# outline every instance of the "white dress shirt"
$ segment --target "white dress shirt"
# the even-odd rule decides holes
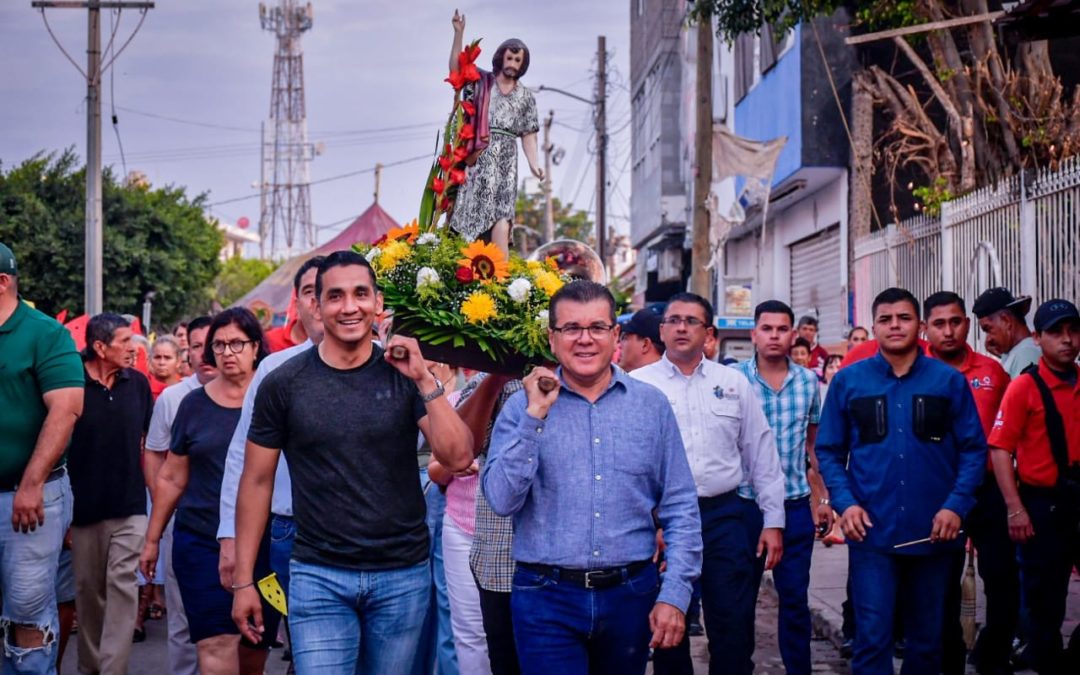
[[[773,433],[763,412],[761,404],[747,379],[735,369],[703,359],[689,376],[685,375],[664,355],[661,360],[633,371],[631,375],[658,388],[668,397],[676,416],[699,497],[717,496],[737,489],[744,477],[753,488],[766,528],[783,528],[785,523],[784,500],[784,481]]]
[[[247,437],[251,422],[255,399],[259,385],[268,374],[287,361],[313,347],[313,343],[309,339],[302,343],[268,356],[260,363],[245,395],[240,418],[230,443],[226,459],[220,497],[218,539],[235,538],[235,514],[239,482],[244,466]],[[276,515],[289,517],[293,516],[291,485],[291,479],[283,452],[277,465],[271,503],[271,512]]]

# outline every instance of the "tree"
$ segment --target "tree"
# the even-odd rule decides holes
[[[214,283],[214,301],[224,307],[228,307],[251,290],[276,270],[280,263],[258,259],[252,259],[237,257],[231,257],[223,264],[221,270]]]
[[[190,200],[182,187],[155,188],[119,185],[108,168],[103,174],[103,270],[105,307],[110,311],[139,315],[145,293],[155,290],[154,317],[167,324],[209,308],[211,284],[221,266],[218,257],[224,240],[216,225],[205,218],[202,208],[203,195]],[[19,260],[19,291],[45,313],[55,314],[64,309],[75,315],[84,312],[84,213],[85,173],[72,149],[59,153],[39,153],[5,173],[0,166],[0,239],[12,246]]]
[[[555,239],[573,239],[595,247],[594,225],[587,212],[582,210],[574,210],[572,202],[564,205],[557,197],[552,199]],[[540,191],[527,193],[523,187],[519,190],[515,210],[514,223],[529,229],[535,234],[529,233],[530,242],[525,248],[535,248],[545,228],[545,195]],[[525,233],[521,230],[516,230],[515,241],[520,245]]]
[[[854,90],[869,92],[877,109],[885,113],[886,128],[875,136],[875,152],[886,181],[894,190],[898,171],[912,168],[926,180],[915,192],[931,210],[942,202],[1025,168],[1056,167],[1061,160],[1080,152],[1080,86],[1067,96],[1060,78],[1054,73],[1046,41],[1022,43],[1010,58],[998,41],[989,19],[962,26],[876,42],[863,55],[870,65],[854,74]],[[853,27],[868,31],[934,22],[956,17],[988,14],[988,0],[876,0],[856,3],[821,0],[698,0],[690,13],[695,19],[716,16],[719,35],[730,42],[743,32],[758,32],[765,23],[775,24],[780,31],[847,6],[854,17]],[[895,192],[892,201],[896,213]]]

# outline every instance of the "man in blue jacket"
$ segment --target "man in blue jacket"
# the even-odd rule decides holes
[[[974,402],[963,374],[948,365],[925,356],[918,347],[919,302],[905,289],[889,288],[873,300],[873,331],[881,353],[839,372],[833,380],[820,424],[817,451],[820,467],[849,545],[849,562],[857,630],[852,670],[855,675],[892,673],[893,619],[897,599],[901,597],[906,647],[902,674],[941,672],[943,608],[942,598],[950,579],[951,556],[962,546],[961,523],[975,503],[974,493],[983,476],[986,459],[986,442]]]

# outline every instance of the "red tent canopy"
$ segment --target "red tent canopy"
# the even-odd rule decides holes
[[[233,305],[248,307],[267,323],[281,324],[291,300],[293,279],[303,262],[315,255],[325,255],[335,251],[349,249],[355,243],[361,242],[374,243],[392,228],[401,226],[375,202],[334,238],[312,251],[287,260],[272,274]]]

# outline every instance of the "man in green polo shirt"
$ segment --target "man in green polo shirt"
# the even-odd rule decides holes
[[[82,411],[84,382],[81,362],[70,334],[60,324],[22,302],[18,296],[16,259],[11,249],[0,242],[0,593],[4,597],[0,628],[3,635],[3,672],[54,674],[58,628],[55,587],[58,559],[64,536],[72,517],[72,497],[63,457],[75,423]],[[6,518],[12,527],[3,526]]]

